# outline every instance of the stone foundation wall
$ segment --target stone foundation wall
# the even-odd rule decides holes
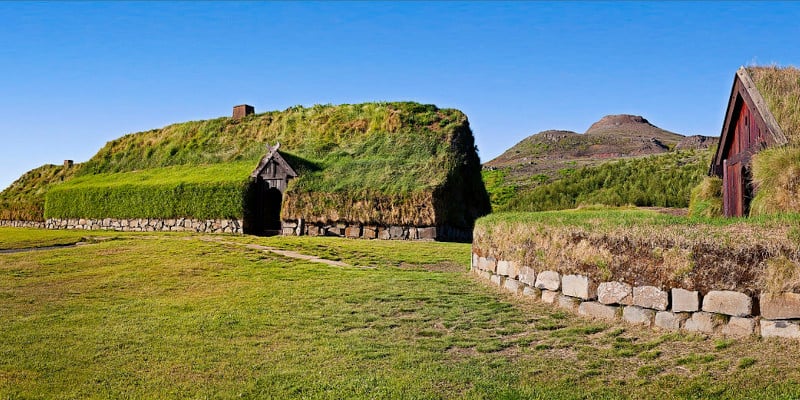
[[[322,224],[314,223],[306,223],[302,220],[295,221],[282,221],[282,234],[289,236],[328,236],[354,238],[392,240],[438,240],[468,242],[472,239],[471,231],[453,228],[447,226],[431,227],[396,226],[385,226],[365,225],[349,223]]]
[[[581,275],[562,275],[555,271],[536,271],[531,268],[512,261],[501,260],[473,253],[471,271],[487,281],[508,291],[549,303],[587,317],[610,321],[622,320],[628,323],[672,331],[681,330],[706,334],[742,337],[754,335],[800,339],[800,294],[794,293],[769,294],[762,292],[758,298],[734,291],[716,290],[705,293],[677,288],[663,288],[651,286],[636,286],[623,282],[597,282],[589,277]]]
[[[185,218],[169,219],[114,219],[110,218],[100,219],[82,219],[49,219],[43,223],[28,223],[40,225],[28,227],[55,229],[112,230],[116,231],[137,232],[169,231],[174,232],[226,233],[242,234],[242,220],[226,220],[201,220]],[[11,226],[28,226],[26,225],[7,225]]]
[[[46,228],[46,223],[44,222],[28,221],[10,220],[0,220],[0,227],[12,227],[35,228]]]

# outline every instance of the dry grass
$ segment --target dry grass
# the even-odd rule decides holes
[[[482,255],[513,261],[538,270],[555,270],[561,273],[579,273],[600,281],[619,280],[630,284],[685,288],[705,292],[711,290],[737,290],[756,295],[765,289],[765,280],[770,260],[783,257],[796,263],[800,260],[800,253],[792,226],[797,226],[797,218],[783,217],[743,220],[689,218],[665,215],[647,211],[606,209],[535,213],[498,213],[478,220],[474,234],[474,249]]]
[[[767,67],[748,67],[747,70],[759,91],[767,103],[770,110],[789,141],[794,142],[800,140],[800,69],[793,67],[779,67],[774,65]]]
[[[760,152],[753,157],[752,166],[752,176],[756,191],[756,196],[751,204],[751,215],[759,215],[783,213],[793,213],[800,212],[800,147],[794,146],[768,149]]]
[[[766,266],[762,278],[762,284],[768,293],[794,292],[800,291],[800,263],[796,260],[791,260],[785,257],[781,256],[766,261]]]

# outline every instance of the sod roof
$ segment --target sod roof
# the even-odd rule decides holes
[[[175,124],[158,129],[130,134],[109,142],[90,160],[80,165],[74,187],[114,186],[115,174],[150,170],[138,182],[143,185],[174,180],[175,170],[163,167],[178,166],[204,166],[218,164],[250,165],[241,178],[246,179],[266,151],[266,144],[281,143],[281,153],[300,176],[289,183],[284,204],[283,217],[329,222],[346,220],[380,224],[449,225],[470,226],[474,218],[489,211],[488,198],[480,178],[480,164],[467,118],[461,111],[409,102],[302,106],[252,115],[239,119],[226,117]],[[207,175],[187,173],[179,179],[185,184],[207,179]],[[118,180],[131,183],[132,176],[124,173]]]
[[[751,66],[746,69],[759,92],[764,99],[770,111],[789,142],[794,143],[800,142],[800,69],[793,67],[761,66]]]

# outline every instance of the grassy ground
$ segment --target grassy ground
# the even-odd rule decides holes
[[[545,305],[504,294],[474,279],[467,271],[469,244],[360,241],[325,238],[267,238],[147,234],[127,236],[77,247],[0,256],[0,398],[450,398],[794,398],[800,395],[800,375],[795,362],[800,353],[796,342],[706,339],[692,335],[659,333],[581,319]],[[375,268],[340,268],[294,260],[246,248],[244,243],[255,243],[341,259],[351,264]],[[2,230],[4,243],[27,243],[39,236],[42,240],[71,239],[73,232]]]

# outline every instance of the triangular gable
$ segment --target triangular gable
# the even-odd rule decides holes
[[[741,96],[743,101],[754,111],[758,113],[763,120],[766,126],[766,130],[765,134],[771,136],[773,143],[777,145],[783,145],[788,143],[787,138],[775,119],[763,97],[756,87],[746,68],[742,66],[737,71],[732,88],[718,145],[709,170],[709,175],[721,175],[721,168],[723,161],[723,157],[733,136],[732,132],[735,128],[733,119],[735,116],[737,99]]]
[[[271,160],[273,160],[279,164],[286,172],[288,176],[293,178],[299,176],[294,170],[285,160],[278,151],[281,143],[277,143],[274,147],[267,145],[269,151],[260,161],[258,165],[250,175],[251,178],[257,178],[264,168],[268,165]]]

